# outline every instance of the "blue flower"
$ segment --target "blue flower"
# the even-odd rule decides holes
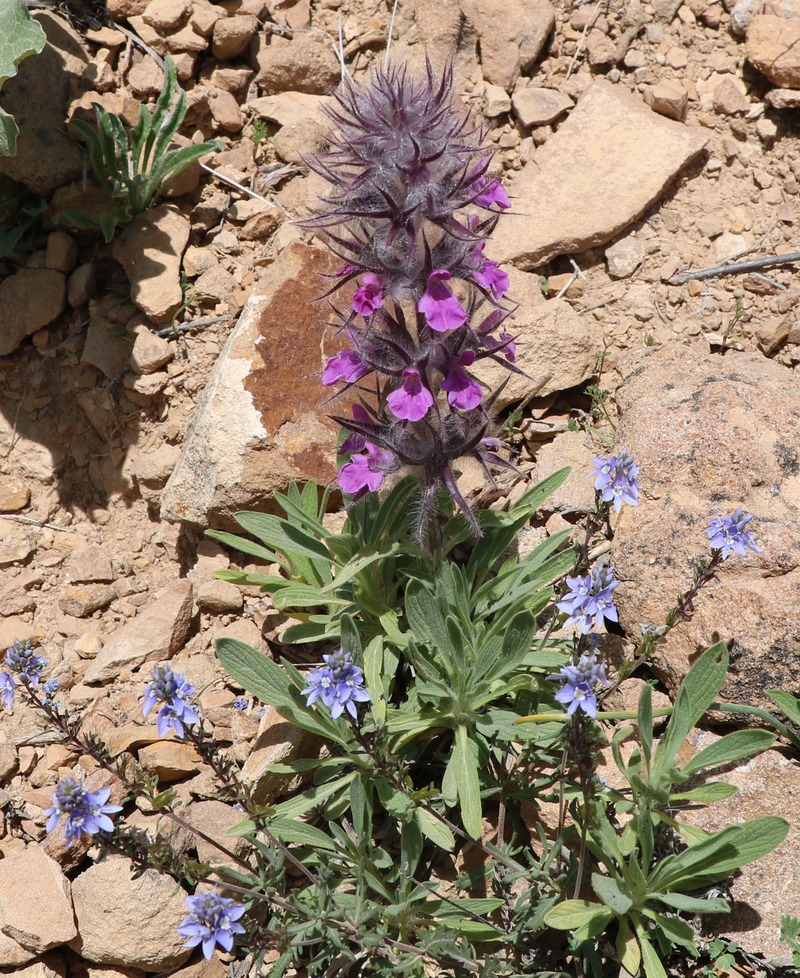
[[[249,707],[248,701],[244,698],[238,698],[233,701],[232,707],[238,711],[242,712],[246,711]]]
[[[0,675],[0,698],[7,710],[13,710],[14,695],[16,684],[10,673],[3,671]]]
[[[195,691],[195,687],[186,681],[182,673],[174,673],[168,664],[155,665],[151,673],[152,681],[145,687],[145,694],[142,704],[142,712],[145,717],[159,702],[164,704],[158,714],[157,722],[159,737],[165,737],[171,728],[179,739],[184,737],[184,724],[199,723],[201,718],[188,699]]]
[[[755,543],[752,533],[746,527],[754,517],[750,514],[745,514],[740,506],[730,517],[716,517],[711,520],[705,532],[709,538],[711,550],[722,551],[722,560],[726,560],[731,551],[744,557],[749,549],[756,553],[763,552]]]
[[[351,655],[340,649],[336,653],[323,657],[326,665],[312,670],[308,676],[308,685],[301,693],[307,697],[307,705],[311,706],[319,699],[330,709],[332,718],[337,719],[346,708],[350,715],[355,718],[357,714],[355,702],[370,702],[371,696],[364,686],[364,676],[362,670],[352,663]]]
[[[49,817],[45,829],[49,834],[56,828],[63,816],[67,817],[64,826],[64,834],[68,847],[79,838],[82,833],[92,835],[100,831],[112,832],[114,828],[112,821],[108,816],[121,810],[121,806],[106,804],[111,792],[111,787],[102,788],[95,792],[88,792],[79,781],[71,777],[58,783],[53,799],[53,806],[43,813]]]
[[[231,951],[234,941],[234,935],[245,933],[245,928],[237,922],[245,912],[244,906],[237,904],[230,898],[225,898],[213,891],[186,897],[186,902],[191,914],[178,925],[178,932],[186,939],[186,947],[195,947],[202,942],[202,950],[206,959],[211,960],[216,944],[226,951]]]
[[[638,505],[638,498],[640,486],[636,479],[640,470],[626,448],[619,455],[608,458],[598,457],[593,458],[595,469],[589,476],[595,478],[595,489],[600,492],[603,501],[613,503],[616,512],[619,513],[624,503],[634,506]]]
[[[21,679],[37,687],[39,680],[39,675],[47,664],[48,660],[34,653],[31,643],[27,640],[16,640],[12,646],[6,651],[5,662],[9,669]]]
[[[614,579],[614,567],[603,568],[595,566],[589,575],[565,579],[569,592],[556,604],[559,610],[569,616],[563,627],[578,626],[583,635],[608,621],[618,622],[617,610],[613,602],[613,592],[620,583]]]
[[[564,682],[563,687],[554,695],[557,701],[567,706],[567,714],[571,716],[579,709],[592,718],[596,716],[597,708],[596,696],[592,687],[598,682],[610,686],[610,682],[605,674],[605,665],[596,661],[596,656],[592,653],[583,655],[577,664],[567,664],[556,674],[548,676],[548,680]]]

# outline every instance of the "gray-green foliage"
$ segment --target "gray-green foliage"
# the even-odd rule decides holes
[[[30,16],[24,0],[0,0],[0,89],[9,78],[16,74],[19,62],[29,56],[40,53],[47,41],[42,27]],[[18,128],[12,116],[0,108],[0,156],[15,156]]]
[[[82,213],[74,210],[61,211],[58,218],[79,227],[101,230],[107,242],[111,241],[118,227],[124,227],[137,215],[148,209],[163,190],[166,182],[176,177],[190,165],[209,152],[223,148],[223,144],[217,140],[176,148],[169,148],[185,117],[187,105],[186,94],[178,85],[174,62],[168,56],[165,62],[164,84],[153,110],[142,104],[137,124],[128,130],[120,117],[94,103],[97,128],[93,128],[82,120],[75,120],[72,124],[86,142],[90,162],[97,181],[110,194],[112,209],[102,216],[97,224]]]

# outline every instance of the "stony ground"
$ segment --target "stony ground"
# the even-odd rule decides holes
[[[87,710],[88,725],[182,788],[187,800],[205,805],[198,760],[136,718],[146,664],[177,654],[219,736],[243,762],[253,751],[256,712],[233,710],[236,693],[214,661],[211,642],[226,633],[259,645],[277,623],[266,601],[212,578],[234,558],[202,535],[205,525],[168,522],[159,507],[209,376],[252,290],[269,278],[286,247],[308,239],[291,221],[305,216],[318,185],[309,179],[301,156],[322,143],[318,105],[339,74],[333,46],[341,25],[345,57],[357,78],[384,52],[391,12],[385,2],[363,0],[108,0],[108,20],[84,9],[41,14],[51,45],[4,94],[24,130],[19,160],[0,162],[0,197],[24,187],[50,205],[42,220],[0,264],[0,649],[23,637],[41,642],[68,705]],[[483,115],[517,213],[499,229],[495,258],[514,262],[511,293],[534,304],[535,355],[523,366],[537,382],[508,396],[505,413],[525,404],[508,429],[523,472],[561,459],[550,443],[593,407],[584,390],[591,381],[608,396],[596,420],[609,435],[628,356],[655,347],[706,355],[742,351],[769,358],[791,383],[800,352],[794,265],[774,265],[722,277],[679,281],[681,271],[796,252],[800,159],[794,123],[800,100],[800,62],[791,52],[800,34],[800,4],[793,0],[725,4],[711,0],[575,3],[526,0],[417,0],[399,5],[393,55],[419,65],[425,45],[436,63],[453,57],[459,91],[477,115]],[[194,167],[171,188],[168,200],[105,248],[97,237],[52,222],[60,207],[98,208],[103,202],[84,180],[81,145],[63,135],[63,113],[86,118],[93,100],[133,122],[138,102],[153,100],[162,83],[158,57],[171,53],[189,97],[184,139],[222,138],[226,148],[206,159],[214,174]],[[62,745],[37,737],[35,720],[19,711],[0,720],[0,853],[7,858],[44,839],[42,809],[50,803],[52,785],[77,759]],[[76,900],[84,957],[138,973],[181,965],[178,947],[156,963],[136,957],[138,934],[131,933],[129,956],[99,950],[82,928]],[[33,105],[40,123],[48,110],[51,140],[24,142]],[[36,956],[21,944],[0,950],[0,965],[19,967]],[[614,175],[624,171],[643,199],[614,188]],[[69,869],[63,846],[49,841],[42,847]],[[123,886],[117,876],[94,883],[99,894]],[[761,943],[781,954],[774,932]],[[291,384],[274,396],[292,399]]]

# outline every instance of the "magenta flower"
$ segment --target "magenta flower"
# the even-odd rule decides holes
[[[368,490],[373,492],[378,490],[385,478],[386,472],[394,468],[395,458],[390,452],[380,450],[374,445],[366,442],[365,447],[366,454],[353,455],[347,463],[343,465],[338,474],[338,483],[344,492],[353,495],[359,495]]]
[[[372,273],[365,273],[362,278],[362,285],[354,294],[352,302],[353,308],[359,314],[366,317],[371,315],[383,305],[383,299],[382,284],[379,276]]]
[[[473,198],[474,203],[484,207],[489,207],[495,204],[503,210],[510,208],[510,202],[507,193],[499,180],[495,180],[488,182],[486,176],[481,176],[473,182],[472,189],[476,192]]]
[[[427,413],[434,403],[434,399],[430,391],[422,384],[419,371],[415,368],[407,368],[403,373],[402,386],[389,394],[387,398],[387,404],[394,415],[399,419],[415,422],[421,420]]]
[[[482,402],[483,392],[481,386],[467,374],[463,367],[473,364],[475,357],[474,352],[467,350],[462,353],[458,361],[453,363],[446,378],[441,384],[441,388],[446,391],[449,404],[457,410],[470,410],[477,407]]]
[[[417,305],[419,312],[423,314],[429,327],[437,332],[445,332],[459,328],[466,322],[467,314],[458,299],[444,283],[452,278],[451,274],[445,269],[437,269],[428,276],[426,288]]]
[[[342,351],[328,360],[322,375],[322,384],[329,387],[341,380],[351,383],[356,381],[369,372],[369,368],[364,362],[356,351],[348,349]]]
[[[486,258],[482,255],[485,242],[480,242],[476,247],[472,257],[477,261],[477,267],[473,274],[474,280],[483,288],[491,292],[495,299],[500,299],[507,292],[510,284],[508,274],[501,270],[498,264]]]

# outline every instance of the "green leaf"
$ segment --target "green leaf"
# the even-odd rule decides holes
[[[329,835],[320,829],[310,825],[297,819],[291,819],[284,816],[278,816],[271,819],[268,825],[269,832],[278,839],[285,843],[300,845],[332,852],[336,852],[338,848]]]
[[[766,694],[775,702],[783,714],[793,723],[800,726],[800,699],[784,691],[776,689],[766,690]]]
[[[41,52],[46,42],[46,36],[40,24],[29,15],[25,0],[1,0],[0,5],[0,89],[6,80],[16,75],[18,65],[24,58]],[[18,128],[11,115],[0,108],[0,156],[15,156]]]
[[[625,915],[633,905],[633,901],[621,890],[615,879],[592,872],[591,877],[592,888],[599,899],[618,916]]]
[[[641,962],[641,951],[637,940],[627,919],[623,918],[620,922],[616,942],[616,949],[622,968],[630,975],[637,975]]]
[[[681,775],[687,779],[692,775],[701,770],[714,767],[757,754],[769,748],[775,741],[777,735],[761,730],[739,730],[724,736],[719,740],[700,751],[680,771]]]
[[[425,809],[417,807],[415,816],[421,832],[432,842],[441,849],[448,852],[452,852],[456,844],[454,835],[446,824]]]
[[[236,514],[236,521],[245,529],[268,547],[289,556],[293,554],[305,556],[312,559],[330,562],[330,553],[324,544],[287,521],[273,515],[253,512],[240,512]]]
[[[320,806],[325,801],[338,792],[343,791],[358,776],[358,772],[353,771],[337,779],[318,785],[275,806],[274,809],[276,816],[294,819]]]
[[[575,899],[565,901],[552,908],[544,917],[545,924],[557,930],[570,930],[578,940],[585,940],[602,932],[615,915],[611,910],[599,904],[584,900]]]
[[[667,973],[657,953],[650,942],[643,927],[637,924],[636,931],[642,955],[642,960],[643,968],[646,978],[668,978]]]
[[[738,788],[725,782],[713,782],[682,792],[670,792],[670,802],[695,802],[710,803],[723,800],[738,792]]]
[[[247,538],[241,537],[231,533],[215,530],[208,530],[205,535],[216,540],[231,548],[271,563],[279,562],[286,567],[286,561],[274,551],[264,547]]]
[[[653,899],[677,910],[693,914],[722,913],[729,913],[731,908],[728,902],[723,899],[716,898],[712,899],[702,899],[677,893],[653,893],[646,896],[647,900]]]
[[[460,724],[456,729],[452,756],[448,765],[448,770],[452,768],[465,831],[474,839],[481,839],[481,819],[482,811],[481,804],[477,746],[469,736],[469,732],[466,726]]]

